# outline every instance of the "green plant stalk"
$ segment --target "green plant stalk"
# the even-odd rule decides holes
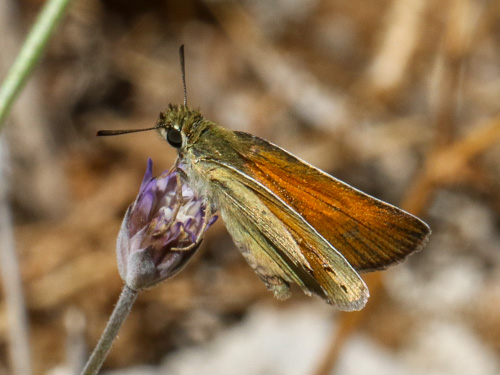
[[[39,15],[24,43],[16,59],[8,72],[0,89],[0,132],[2,129],[6,118],[14,101],[26,82],[28,77],[36,64],[38,63],[48,41],[71,0],[48,0]]]
[[[84,375],[96,375],[100,369],[110,350],[113,342],[116,337],[121,326],[129,314],[137,296],[138,292],[131,289],[125,285],[112,314],[100,339],[81,374]]]

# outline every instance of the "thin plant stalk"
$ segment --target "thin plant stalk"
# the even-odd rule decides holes
[[[0,216],[0,239],[2,237],[0,253],[2,278],[5,291],[11,341],[11,349],[13,373],[27,375],[31,374],[31,364],[28,335],[28,321],[21,284],[19,270],[12,229],[12,223],[10,209],[6,197],[5,177],[1,177],[0,181],[5,182],[0,188],[1,211]],[[3,128],[4,121],[8,115],[14,101],[26,82],[29,75],[40,58],[51,35],[68,5],[70,0],[48,0],[37,19],[0,88],[0,132]],[[5,158],[0,157],[0,168],[4,167]]]
[[[18,259],[15,247],[11,210],[10,203],[8,199],[8,177],[5,172],[6,165],[9,161],[5,143],[0,135],[0,271],[4,292],[8,324],[9,338],[9,353],[11,360],[12,374],[19,375],[29,375],[32,373],[31,366],[31,356],[29,344],[28,319],[24,297]]]
[[[3,128],[3,125],[6,118],[14,101],[26,82],[28,77],[40,59],[48,41],[71,0],[48,0],[39,15],[24,43],[19,53],[0,88],[0,132]]]
[[[84,375],[94,375],[98,373],[110,350],[113,342],[116,337],[121,326],[129,314],[136,299],[138,292],[125,285],[108,323],[99,341],[81,374]]]

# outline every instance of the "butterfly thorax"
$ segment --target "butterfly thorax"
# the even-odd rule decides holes
[[[194,110],[182,105],[172,105],[170,104],[166,111],[161,113],[156,126],[159,134],[170,144],[177,149],[178,157],[176,164],[178,168],[182,171],[182,176],[194,191],[199,195],[211,202],[215,210],[218,205],[217,195],[210,183],[209,175],[211,172],[207,166],[208,160],[220,157],[221,153],[221,149],[227,149],[227,143],[226,138],[231,132],[204,118],[198,110]],[[181,137],[178,144],[173,144],[169,138],[173,133]]]

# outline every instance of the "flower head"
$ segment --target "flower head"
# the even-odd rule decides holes
[[[206,217],[210,214],[204,201],[195,195],[192,189],[185,183],[181,184],[182,199],[179,198],[177,171],[166,171],[158,178],[152,178],[152,162],[149,158],[146,172],[137,197],[135,201],[128,209],[123,220],[117,242],[117,250],[118,266],[121,277],[131,289],[138,290],[153,286],[180,271],[196,251],[199,246],[204,233],[217,217]]]

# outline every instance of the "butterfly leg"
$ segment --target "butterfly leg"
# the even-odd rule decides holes
[[[176,248],[172,248],[173,251],[188,251],[194,248],[199,246],[203,238],[203,236],[211,219],[212,219],[213,215],[212,213],[208,214],[208,207],[205,207],[204,212],[204,218],[202,226],[200,230],[199,229],[199,234],[194,243],[192,243],[186,247]],[[178,204],[174,213],[174,218],[179,211],[181,205],[183,200],[182,191],[182,183],[180,173],[177,173],[176,177],[177,179],[177,197],[179,204]]]
[[[201,228],[199,234],[194,243],[192,243],[189,245],[185,247],[179,248],[173,248],[170,250],[175,251],[188,251],[200,245],[203,239],[203,236],[208,224],[213,216],[211,215],[207,215],[207,208],[205,208],[205,216],[202,227]]]

